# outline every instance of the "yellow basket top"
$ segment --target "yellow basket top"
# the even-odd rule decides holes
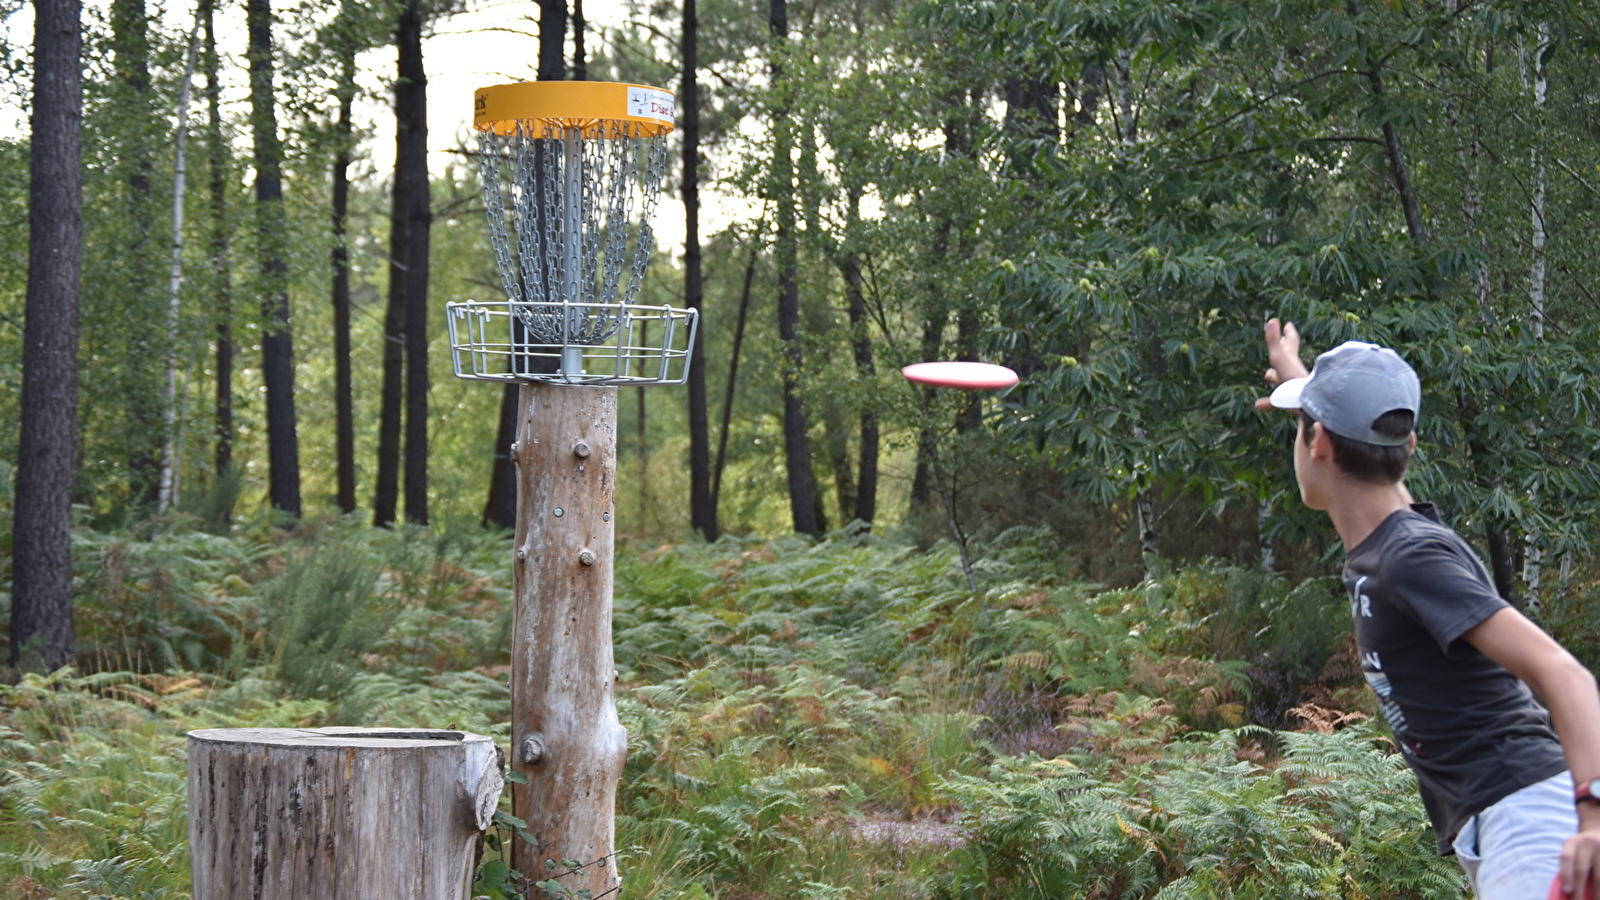
[[[635,136],[653,137],[673,131],[675,118],[675,99],[672,93],[657,87],[623,83],[576,81],[536,81],[491,86],[477,89],[475,95],[474,128],[503,135],[512,133],[519,127],[560,131],[578,127],[587,139],[608,137],[613,126],[628,126]]]

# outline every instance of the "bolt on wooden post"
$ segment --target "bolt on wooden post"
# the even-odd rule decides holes
[[[650,217],[666,170],[666,142],[674,114],[672,94],[654,87],[593,82],[532,82],[482,88],[476,94],[474,119],[489,231],[507,300],[448,304],[454,372],[465,379],[520,383],[513,459],[517,494],[514,560],[515,619],[512,652],[512,767],[527,778],[512,789],[513,811],[537,842],[514,841],[511,863],[532,885],[554,883],[545,894],[605,896],[621,887],[614,845],[615,804],[628,743],[615,706],[612,612],[617,386],[684,383],[697,324],[697,312],[637,303],[651,251]]]

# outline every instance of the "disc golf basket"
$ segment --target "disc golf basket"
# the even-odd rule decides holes
[[[449,303],[448,320],[455,372],[459,377],[496,381],[553,381],[570,384],[682,384],[697,319],[695,311],[637,304],[654,240],[650,222],[667,166],[666,136],[673,128],[674,103],[671,93],[646,86],[596,82],[532,82],[485,87],[476,92],[474,125],[479,137],[479,161],[490,234],[506,301]]]
[[[615,797],[628,744],[612,696],[616,673],[611,639],[617,387],[685,382],[698,318],[694,311],[638,304],[653,242],[650,221],[667,167],[666,139],[676,114],[671,93],[647,86],[590,82],[534,82],[482,88],[475,95],[475,119],[487,225],[506,299],[448,304],[448,319],[455,372],[463,378],[516,383],[516,437],[508,452],[515,466],[516,500],[513,576],[515,605],[510,682],[512,716],[513,814],[527,824],[511,844],[511,867],[531,884],[565,896],[606,896],[620,886],[614,855]]]

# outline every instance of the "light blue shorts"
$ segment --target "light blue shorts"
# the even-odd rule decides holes
[[[1453,842],[1454,850],[1471,883],[1474,896],[1480,900],[1546,900],[1552,882],[1559,871],[1559,856],[1564,842],[1576,832],[1578,824],[1570,773],[1564,772],[1509,795],[1468,820]]]

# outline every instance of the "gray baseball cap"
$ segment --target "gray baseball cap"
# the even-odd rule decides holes
[[[1382,446],[1398,446],[1406,443],[1409,436],[1395,437],[1380,435],[1371,426],[1381,415],[1396,410],[1408,410],[1415,416],[1420,410],[1420,382],[1414,370],[1393,350],[1365,342],[1349,341],[1320,355],[1316,360],[1310,376],[1283,381],[1271,394],[1270,401],[1275,408],[1305,411],[1332,432],[1349,439]]]

